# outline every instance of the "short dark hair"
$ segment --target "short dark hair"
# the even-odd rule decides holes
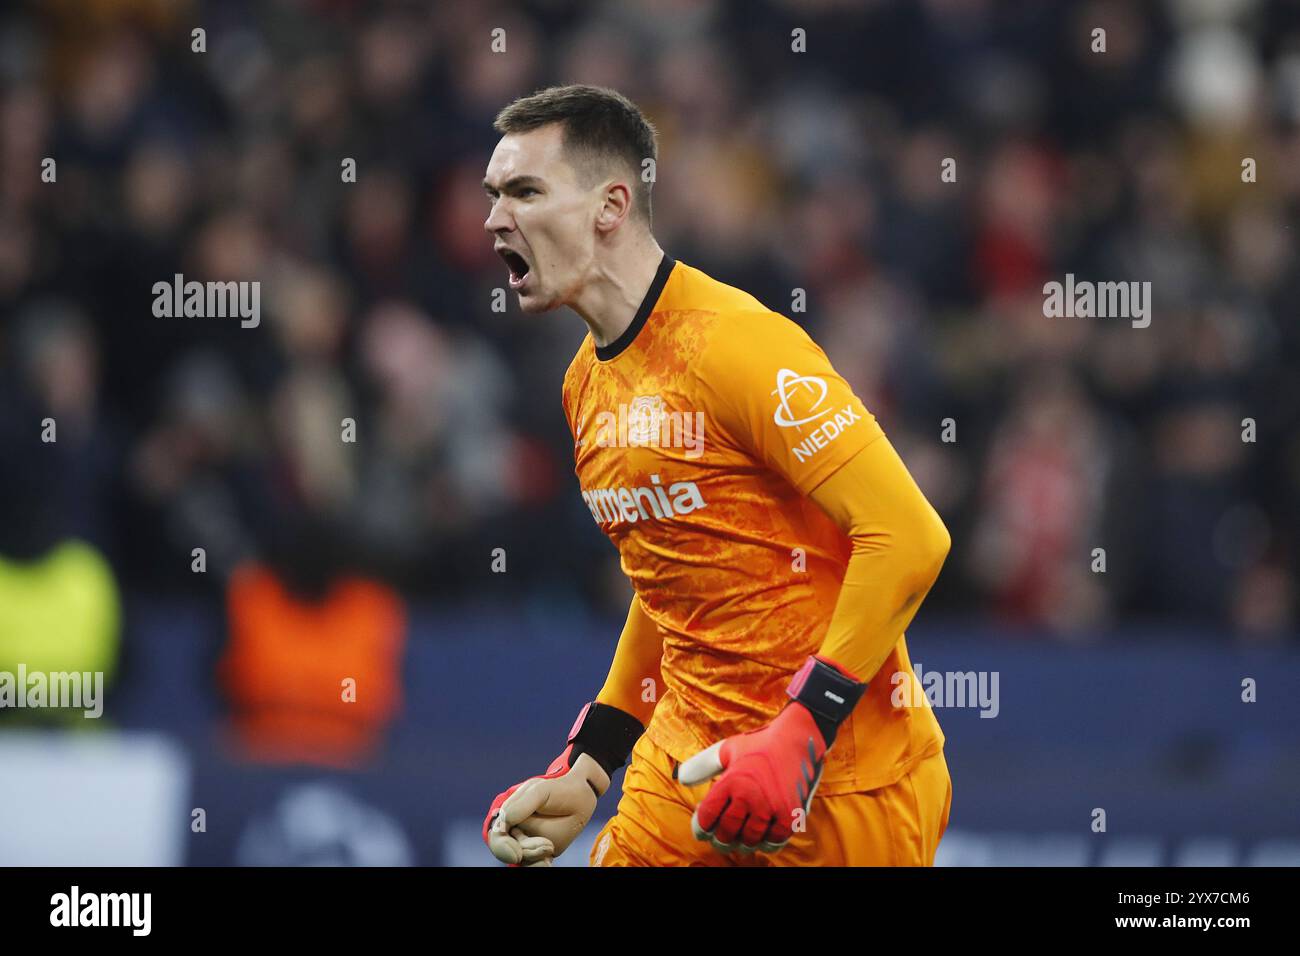
[[[633,175],[634,215],[641,215],[648,227],[652,220],[651,191],[652,183],[641,175],[644,159],[652,159],[657,165],[657,134],[655,128],[629,99],[612,89],[587,85],[567,85],[546,88],[516,100],[500,111],[492,125],[500,134],[525,133],[559,121],[564,127],[564,149],[571,163],[587,182],[593,182],[608,169],[610,162],[624,164]]]

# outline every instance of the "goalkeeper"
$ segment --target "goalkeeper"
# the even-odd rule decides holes
[[[873,417],[803,329],[750,296],[666,255],[653,237],[643,159],[656,159],[655,132],[634,105],[612,90],[572,85],[545,90],[511,104],[496,118],[500,141],[487,168],[488,230],[527,314],[570,306],[590,329],[565,377],[562,402],[574,440],[575,472],[594,521],[616,546],[635,593],[605,684],[581,712],[548,771],[498,794],[484,821],[483,836],[495,857],[510,864],[547,865],[586,827],[617,769],[630,761],[617,811],[593,842],[591,865],[931,865],[948,820],[952,792],[940,728],[912,671],[903,634],[935,580],[949,548],[949,535]]]

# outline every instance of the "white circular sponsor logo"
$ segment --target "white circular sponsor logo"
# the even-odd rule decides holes
[[[796,427],[815,420],[829,413],[830,409],[818,410],[827,397],[828,387],[825,381],[818,377],[800,375],[790,369],[780,369],[777,374],[777,386],[771,394],[778,396],[778,405],[774,413],[774,422],[780,427]],[[792,399],[800,412],[793,411],[791,407]],[[804,417],[795,417],[800,414]]]

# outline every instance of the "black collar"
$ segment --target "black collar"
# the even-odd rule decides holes
[[[633,320],[624,332],[614,341],[604,346],[595,346],[596,357],[601,361],[609,361],[624,351],[632,343],[646,323],[665,286],[670,274],[676,263],[668,254],[664,253],[653,280],[643,299]]]

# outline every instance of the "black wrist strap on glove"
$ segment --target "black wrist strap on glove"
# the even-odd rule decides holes
[[[822,734],[828,749],[833,741],[840,725],[852,712],[868,685],[857,681],[843,673],[835,667],[811,655],[791,681],[786,693],[792,698],[807,707]]]
[[[613,773],[627,762],[634,745],[644,732],[644,726],[634,717],[618,708],[592,701],[583,708],[569,733],[569,763],[571,767],[581,753],[587,753],[612,777]]]

